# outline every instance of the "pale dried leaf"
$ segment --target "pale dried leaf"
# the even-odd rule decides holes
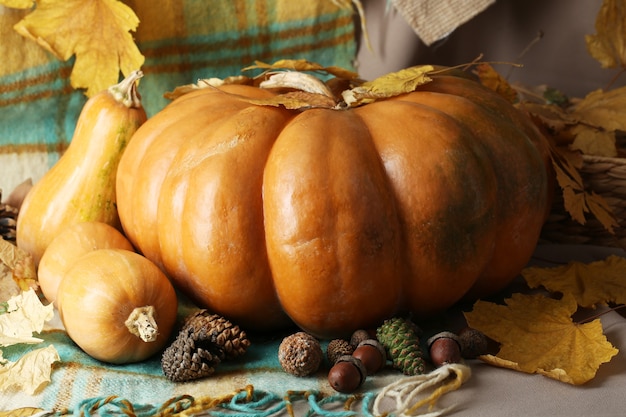
[[[43,340],[33,337],[33,333],[40,333],[45,323],[53,318],[54,315],[52,303],[44,307],[34,290],[27,290],[13,297],[7,301],[7,312],[0,315],[0,346],[9,346],[21,343],[38,343]]]
[[[26,290],[30,288],[37,289],[38,287],[36,272],[36,268],[32,256],[28,253],[12,243],[0,238],[0,262],[11,269],[13,278],[22,290]]]
[[[30,417],[39,414],[44,411],[43,409],[28,407],[19,408],[14,410],[8,411],[0,411],[0,417]]]
[[[266,71],[281,70],[302,71],[317,72],[332,75],[339,78],[352,80],[358,78],[358,74],[352,71],[336,66],[325,66],[303,59],[282,59],[270,64],[259,61],[255,61],[255,65],[250,66],[243,69],[245,71],[256,69],[262,69]]]
[[[51,380],[51,367],[53,363],[59,361],[60,357],[55,347],[51,345],[45,348],[36,349],[25,354],[15,362],[6,362],[0,366],[0,391],[6,391],[12,388],[18,389],[30,395],[35,394]]]

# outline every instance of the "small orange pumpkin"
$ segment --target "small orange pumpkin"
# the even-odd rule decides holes
[[[98,249],[84,255],[74,262],[65,274],[59,286],[57,296],[58,311],[68,336],[89,355],[99,360],[118,364],[142,361],[160,351],[166,344],[176,321],[177,307],[177,298],[173,286],[160,269],[146,258],[134,252],[121,249]]]
[[[74,262],[87,253],[99,249],[123,249],[134,251],[132,244],[114,227],[102,222],[84,222],[75,224],[60,232],[58,236],[54,238],[43,254],[37,272],[37,276],[40,287],[47,300],[57,305],[56,298],[59,285],[64,275]]]
[[[422,318],[443,311],[460,300],[490,294],[507,286],[531,257],[550,206],[550,163],[546,141],[529,119],[500,96],[465,76],[455,76],[441,71],[413,92],[351,108],[315,108],[292,110],[279,106],[262,106],[254,103],[276,97],[274,92],[254,86],[233,85],[197,90],[177,99],[137,130],[120,163],[117,180],[119,215],[127,236],[143,254],[164,268],[180,288],[202,306],[226,316],[254,330],[279,328],[291,319],[303,329],[321,337],[332,337],[375,325],[395,314],[408,310]]]

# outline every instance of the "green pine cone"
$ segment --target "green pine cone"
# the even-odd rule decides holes
[[[407,319],[397,317],[385,321],[377,330],[377,339],[385,348],[394,368],[401,370],[405,375],[415,375],[423,373],[425,368],[424,360],[419,341],[417,326],[411,321]]]

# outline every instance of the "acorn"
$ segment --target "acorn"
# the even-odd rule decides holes
[[[438,367],[447,364],[461,362],[462,358],[461,353],[461,347],[458,336],[451,332],[444,331],[437,334],[428,339],[427,343],[429,350],[430,359],[433,364]]]
[[[461,349],[462,358],[471,359],[477,358],[478,356],[488,354],[490,349],[490,342],[488,337],[480,331],[469,327],[465,327],[459,332],[458,336]]]
[[[359,329],[355,331],[354,331],[350,339],[350,343],[353,347],[355,350],[361,342],[365,340],[371,339],[371,337],[368,331],[363,329]]]
[[[362,362],[366,369],[368,375],[374,374],[385,367],[387,359],[385,349],[376,339],[366,339],[359,343],[358,347],[353,352],[352,356],[357,358]]]
[[[328,381],[331,387],[336,391],[342,393],[349,393],[358,389],[364,382],[367,375],[367,371],[360,359],[350,355],[345,355],[337,359],[337,360],[328,373]]]

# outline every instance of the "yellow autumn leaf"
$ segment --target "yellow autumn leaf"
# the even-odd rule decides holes
[[[350,106],[356,106],[381,99],[389,98],[414,91],[419,86],[427,83],[433,80],[427,75],[435,69],[432,65],[424,65],[404,69],[381,76],[371,81],[365,82],[360,85],[345,91],[342,93],[345,103]]]
[[[596,34],[592,35],[586,35],[585,38],[587,49],[590,55],[600,63],[603,68],[626,67],[626,3],[622,0],[604,0],[596,18],[595,24]]]
[[[24,9],[28,9],[32,7],[35,3],[35,1],[33,0],[0,0],[0,5],[3,5],[10,8]]]
[[[626,303],[626,260],[622,257],[612,255],[603,260],[590,263],[572,262],[565,265],[550,268],[528,267],[522,271],[522,275],[531,288],[545,287],[548,291],[573,295],[579,306],[586,307],[593,307],[599,304],[605,304],[611,302],[622,304]]]
[[[71,76],[71,83],[74,88],[87,88],[86,96],[92,96],[118,82],[120,70],[126,76],[143,65],[144,59],[129,32],[137,28],[139,21],[132,9],[118,0],[39,0],[35,10],[14,26],[15,30],[22,35],[33,40],[62,60],[67,60],[75,55],[75,61]]]
[[[465,314],[468,325],[480,331],[500,344],[500,349],[496,356],[482,355],[480,359],[491,364],[521,371],[527,373],[538,373],[560,381],[576,385],[583,384],[594,378],[600,365],[609,361],[619,352],[604,336],[600,319],[585,324],[575,324],[570,317],[579,308],[573,295],[567,294],[560,300],[553,299],[540,295],[513,294],[511,298],[505,300],[506,306],[479,300],[474,306],[472,311]]]

